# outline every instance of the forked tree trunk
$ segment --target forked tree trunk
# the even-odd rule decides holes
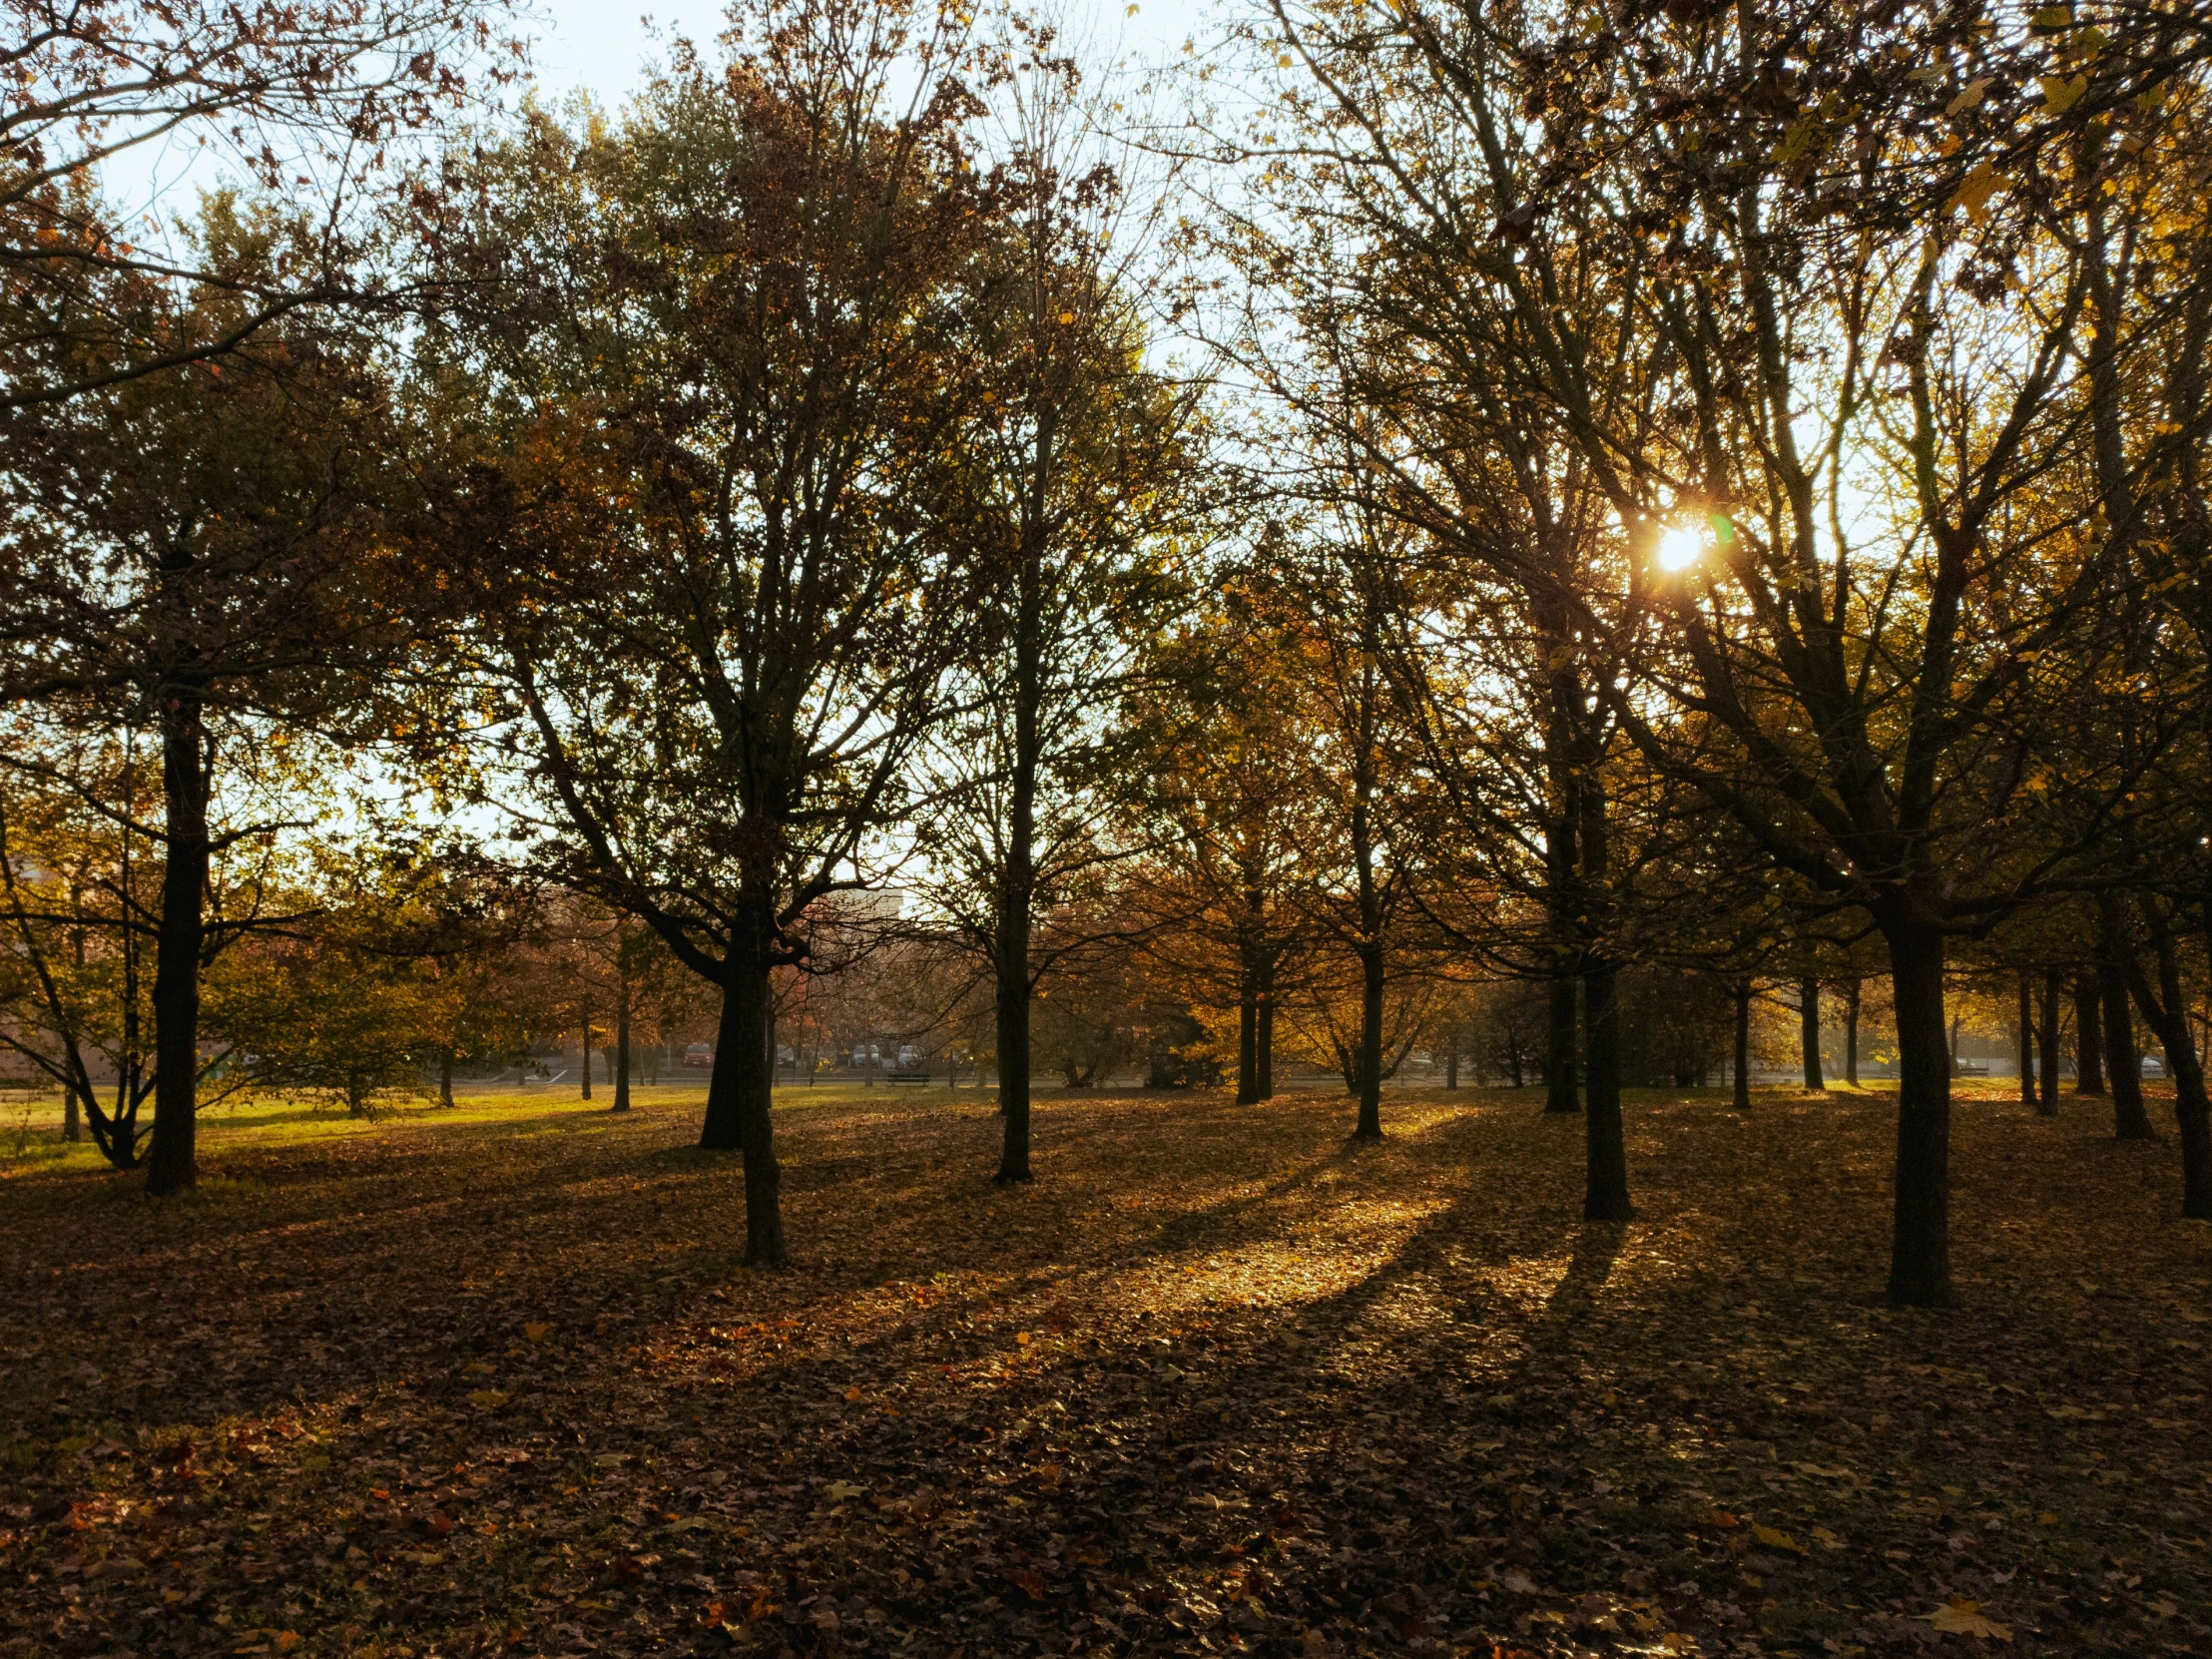
[[[2098,985],[2109,1088],[2114,1108],[2114,1135],[2119,1140],[2153,1140],[2156,1133],[2144,1107],[2140,1078],[2140,1055],[2136,1045],[2128,998],[2133,954],[2116,894],[2105,894],[2098,901],[2100,943]]]
[[[1944,1013],[1944,939],[1937,929],[1893,916],[1883,926],[1891,957],[1900,1062],[1898,1133],[1894,1177],[1893,1256],[1887,1297],[1893,1306],[1941,1307],[1952,1300],[1948,1245],[1947,1170],[1951,1067]]]
[[[2019,1093],[2021,1103],[2032,1105],[2036,1098],[2033,1001],[2030,974],[2023,969],[2018,976],[2017,993],[2017,1040],[2016,1047]]]
[[[1586,1007],[1586,1165],[1585,1220],[1618,1222],[1633,1219],[1626,1166],[1620,1076],[1619,1011],[1616,970],[1601,962],[1584,974],[1583,985]]]
[[[2093,974],[2077,973],[2073,981],[2072,991],[2075,1014],[2076,1077],[2076,1097],[2099,1097],[2104,1094],[2103,1071],[2104,1045],[2099,997]]]
[[[2057,1095],[2058,1073],[2060,1061],[2060,1000],[2062,984],[2059,969],[2047,966],[2044,972],[2038,1039],[2040,1070],[2037,1108],[2039,1115],[2052,1116],[2058,1112]]]
[[[147,1190],[154,1195],[172,1194],[196,1185],[196,1124],[201,956],[205,940],[204,897],[211,857],[207,818],[209,769],[201,696],[197,686],[170,686],[162,692],[163,765],[167,842],[152,1002],[156,1029],[155,1119],[148,1158]]]
[[[1741,982],[1731,987],[1734,1009],[1732,1105],[1739,1111],[1748,1111],[1750,1107],[1749,1060],[1749,1036],[1752,987],[1748,982]]]
[[[1575,980],[1562,972],[1550,981],[1547,1006],[1546,1051],[1544,1069],[1547,1113],[1570,1113],[1580,1110],[1576,1073],[1577,1025]]]
[[[1821,1046],[1821,1024],[1820,981],[1814,977],[1804,977],[1800,982],[1801,1045],[1804,1085],[1808,1091],[1825,1091],[1825,1084]]]

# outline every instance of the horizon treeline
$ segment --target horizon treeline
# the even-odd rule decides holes
[[[701,1144],[742,1153],[750,1263],[787,1261],[771,1108],[780,1044],[813,1054],[865,1025],[996,1074],[1005,1182],[1030,1180],[1032,1078],[1085,1087],[1120,1065],[1265,1101],[1281,1060],[1342,1074],[1355,1136],[1382,1135],[1382,1086],[1416,1050],[1543,1090],[1543,1108],[1584,1118],[1587,1220],[1632,1217],[1622,1087],[1748,1073],[1786,1016],[1810,1088],[1838,1024],[1850,1082],[1877,1032],[1897,1080],[1893,1302],[1949,1300],[1949,1115],[1962,1007],[2011,1034],[2023,1100],[2109,1093],[2118,1136],[2152,1135],[2142,1054],[2161,1055],[2183,1156],[2182,1216],[2212,1220],[2212,1125],[2202,1063],[2212,926],[2207,439],[2212,436],[2212,5],[2150,4],[1232,3],[1213,48],[1149,74],[1111,63],[1052,12],[867,0],[740,0],[711,47],[680,43],[619,110],[529,97],[509,18],[480,0],[379,0],[282,14],[3,0],[17,50],[0,139],[0,1044],[156,1195],[193,1184],[197,1111],[241,1090],[316,1090],[349,1106],[567,1035],[614,1051],[606,1082],[626,1108],[634,1044],[713,1032]],[[102,197],[101,178],[179,132],[207,137],[225,184],[134,218]]]

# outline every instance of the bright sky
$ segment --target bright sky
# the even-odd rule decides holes
[[[541,97],[552,104],[574,88],[588,88],[607,110],[616,110],[639,83],[646,64],[664,59],[668,40],[685,35],[711,55],[724,23],[725,0],[524,0],[523,31],[535,36],[533,65]],[[1220,35],[1220,23],[1208,21],[1210,11],[1257,9],[1260,0],[1140,0],[1133,13],[1126,0],[1057,0],[1083,60],[1093,63],[1121,57],[1132,69],[1182,59],[1184,42],[1195,36],[1201,49]],[[193,213],[195,189],[213,186],[234,173],[222,151],[181,134],[126,152],[101,170],[110,202],[128,218],[149,212],[162,222]],[[1034,0],[1039,11],[1052,10],[1056,0]]]
[[[569,89],[586,86],[611,110],[637,84],[643,64],[663,56],[667,39],[681,34],[706,47],[721,30],[724,8],[717,0],[541,0],[536,9],[545,21],[536,49],[536,73],[544,94],[550,99]],[[1180,55],[1185,39],[1196,34],[1202,45],[1211,33],[1203,0],[1140,0],[1135,16],[1128,16],[1126,0],[1065,0],[1068,17],[1097,30],[1097,45],[1108,46],[1119,30],[1123,51],[1134,60],[1156,61]]]

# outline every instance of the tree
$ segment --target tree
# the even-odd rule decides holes
[[[376,662],[406,635],[412,583],[395,565],[375,512],[390,413],[369,345],[357,337],[272,326],[223,368],[172,369],[10,417],[5,440],[14,459],[0,504],[10,538],[0,577],[0,698],[39,705],[39,743],[6,764],[98,805],[101,792],[76,759],[88,733],[99,756],[116,740],[149,728],[156,741],[142,765],[162,791],[157,818],[132,818],[131,832],[160,851],[161,901],[143,926],[151,941],[155,1122],[147,1159],[149,1191],[169,1193],[194,1184],[201,970],[231,936],[261,918],[208,915],[214,861],[307,825],[300,808],[317,793],[302,774],[317,728],[336,730],[369,698]],[[217,199],[207,210],[204,239],[263,264],[289,234],[282,224]],[[236,311],[238,297],[221,289],[199,293],[190,308],[216,317]]]
[[[1428,998],[1398,1009],[1399,1042],[1391,1044],[1385,1030],[1391,978],[1404,970],[1431,825],[1420,807],[1419,776],[1383,656],[1383,634],[1401,603],[1395,586],[1404,555],[1398,524],[1354,498],[1287,524],[1257,585],[1256,604],[1283,636],[1288,680],[1299,702],[1297,785],[1318,807],[1297,820],[1310,833],[1298,851],[1315,931],[1357,963],[1357,1018],[1335,1026],[1331,1045],[1346,1064],[1347,1086],[1357,1101],[1356,1140],[1382,1139],[1381,1087],[1421,1031]]]
[[[994,47],[999,151],[989,184],[1002,205],[999,236],[979,249],[957,299],[970,337],[966,359],[986,366],[983,394],[968,404],[946,526],[982,574],[979,647],[956,679],[965,710],[925,751],[923,784],[941,805],[918,828],[944,903],[992,965],[1002,1140],[997,1182],[1030,1181],[1031,1003],[1055,961],[1083,945],[1069,923],[1094,910],[1075,902],[1124,848],[1103,822],[1112,797],[1097,787],[1116,735],[1111,719],[1148,636],[1179,602],[1178,535],[1191,530],[1192,398],[1146,364],[1148,338],[1136,310],[1138,268],[1150,241],[1145,217],[1164,208],[1164,193],[1131,202],[1122,159],[1104,145],[1083,79],[1056,26],[1010,17]],[[1056,948],[1039,950],[1037,919],[1057,911]]]
[[[455,704],[494,696],[513,717],[498,736],[531,802],[550,815],[544,857],[564,880],[641,919],[724,998],[702,1144],[744,1151],[750,1262],[786,1262],[771,1119],[770,976],[806,955],[801,920],[825,894],[865,883],[872,837],[900,817],[906,765],[945,705],[945,671],[968,652],[973,573],[941,535],[947,453],[976,377],[962,356],[951,297],[990,234],[991,217],[963,147],[973,105],[955,77],[962,42],[949,12],[809,0],[742,13],[734,57],[717,67],[684,52],[618,124],[532,115],[508,143],[453,161],[469,208],[424,227],[426,247],[474,297],[431,340],[425,401],[480,434],[447,524],[474,547],[474,622],[456,659]]]
[[[1637,555],[1625,583],[1668,617],[1672,644],[1602,689],[1646,763],[1730,812],[1796,878],[1865,910],[1888,944],[1902,1066],[1891,1299],[1907,1305],[1948,1301],[1948,1079],[1942,1016],[1944,945],[2095,854],[2094,840],[2034,845],[2031,776],[2066,773],[2112,813],[2161,738],[2151,729],[2120,773],[2034,742],[2079,683],[2044,651],[2091,625],[2122,541],[2084,525],[2077,553],[2057,559],[2033,505],[2056,456],[2082,454],[2096,389],[2081,365],[2176,353],[2187,305],[2099,318],[2095,350],[2084,351],[2096,261],[2070,224],[2103,193],[2077,142],[2102,113],[2187,69],[2171,37],[2103,56],[2083,38],[1979,30],[1975,10],[1656,13],[1599,35],[1550,39],[1519,15],[1467,27],[1413,8],[1387,14],[1275,6],[1273,29],[1314,76],[1283,98],[1302,143],[1318,146],[1339,236],[1360,245],[1361,282],[1422,383],[1467,391],[1496,380],[1536,402],[1588,466]],[[1838,510],[1845,476],[1889,504],[1889,534]],[[2040,71],[2073,85],[2099,96],[2028,102]],[[1996,308],[2008,269],[2034,302]],[[1968,92],[1915,66],[1951,65]],[[1575,599],[1602,633],[1609,612]]]
[[[237,352],[263,328],[320,305],[393,301],[360,260],[371,233],[352,203],[396,142],[462,106],[472,66],[494,85],[519,72],[520,46],[490,33],[505,7],[494,0],[327,0],[280,8],[118,0],[7,0],[0,12],[8,101],[0,122],[0,411],[50,403]],[[140,216],[103,201],[93,181],[159,146],[185,140],[214,149],[273,195],[312,186],[322,197],[318,233],[270,260],[240,260],[224,241],[172,242],[156,205]],[[222,293],[220,305],[179,299],[190,291]]]
[[[1132,710],[1137,750],[1129,809],[1141,827],[1153,888],[1146,906],[1162,923],[1149,946],[1167,971],[1193,987],[1201,1004],[1236,1010],[1236,1102],[1244,1106],[1273,1098],[1276,1024],[1289,966],[1310,938],[1302,848],[1314,833],[1306,819],[1319,808],[1305,788],[1306,731],[1296,648],[1273,623],[1261,587],[1232,575],[1222,582],[1219,604],[1157,641],[1143,676],[1142,710]]]

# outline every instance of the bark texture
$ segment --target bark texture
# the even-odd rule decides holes
[[[197,1085],[202,953],[205,945],[204,897],[210,865],[208,819],[209,764],[199,689],[184,685],[166,690],[162,707],[166,849],[152,998],[155,1026],[155,1117],[147,1159],[147,1190],[154,1195],[173,1194],[196,1185]]]

